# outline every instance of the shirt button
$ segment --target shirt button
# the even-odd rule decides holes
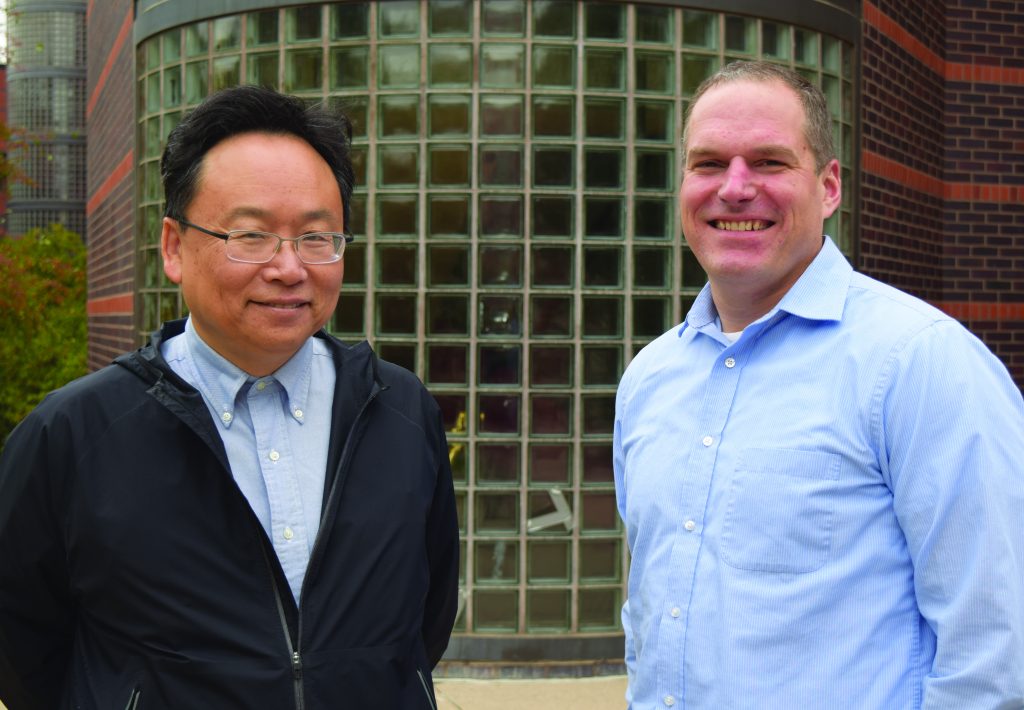
[[[230,423],[232,419],[233,418],[231,413],[229,412],[226,412],[222,413],[221,418],[224,423]]]
[[[280,456],[279,452],[275,450],[271,450],[268,455],[268,457],[270,460],[275,462],[279,460]]]
[[[696,526],[695,522],[692,520],[688,520],[684,523],[684,527],[686,530],[691,532],[695,530]]]
[[[675,704],[675,698],[671,695],[667,695],[662,699],[665,705],[670,707]]]
[[[283,531],[283,537],[287,540],[293,539],[294,535],[293,530],[289,527],[285,527]]]
[[[681,611],[679,607],[673,607],[670,611],[670,615],[674,618],[679,618],[680,614],[681,616]]]
[[[713,437],[709,436],[705,436],[702,440],[703,445],[706,447],[711,446],[714,440]]]
[[[258,391],[262,391],[266,388],[267,384],[265,381],[262,380],[257,383],[256,388]]]
[[[732,368],[735,366],[736,362],[734,358],[730,357],[724,361],[725,366],[728,368]]]
[[[300,409],[295,409],[293,413],[295,418],[301,419],[303,416],[303,411]]]

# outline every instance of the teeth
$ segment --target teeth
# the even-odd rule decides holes
[[[767,228],[770,224],[763,220],[729,221],[718,220],[713,223],[716,228],[731,231],[759,231]]]

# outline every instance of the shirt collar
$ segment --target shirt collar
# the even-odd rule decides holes
[[[184,335],[188,349],[203,391],[220,414],[219,421],[223,427],[230,428],[233,421],[236,398],[243,387],[261,380],[274,380],[285,390],[289,415],[300,423],[304,422],[306,405],[309,395],[312,368],[313,346],[312,339],[307,339],[300,349],[280,368],[274,374],[261,378],[253,377],[223,357],[202,340],[189,317],[186,323]]]
[[[822,248],[795,283],[774,308],[755,322],[762,322],[774,317],[777,312],[781,311],[810,320],[841,320],[842,314],[853,269],[844,256],[829,236],[825,235]],[[709,282],[698,295],[677,333],[680,337],[688,326],[697,330],[713,326],[718,329],[717,323],[718,313],[713,301]]]

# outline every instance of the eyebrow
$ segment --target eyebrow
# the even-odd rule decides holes
[[[781,145],[776,145],[770,144],[755,148],[750,153],[755,157],[762,157],[781,156],[786,158],[791,161],[798,162],[798,156],[791,148]],[[723,151],[700,147],[687,150],[686,158],[688,163],[695,159],[701,159],[720,156]]]
[[[241,217],[264,218],[270,215],[268,211],[256,206],[241,206],[233,209],[225,216],[225,220],[232,220]],[[336,217],[328,209],[319,209],[305,212],[301,216],[302,221],[331,220]]]

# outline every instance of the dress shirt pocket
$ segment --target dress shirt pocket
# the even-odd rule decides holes
[[[743,450],[729,487],[722,538],[722,559],[731,567],[754,571],[799,574],[815,571],[824,565],[831,547],[841,459],[837,454],[811,451],[757,448]]]

